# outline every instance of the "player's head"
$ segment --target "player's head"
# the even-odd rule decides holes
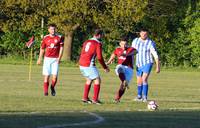
[[[121,48],[126,48],[127,46],[128,38],[125,36],[124,36],[120,39],[120,43],[119,44]]]
[[[57,27],[56,24],[49,24],[48,26],[48,30],[50,35],[55,35],[56,27]]]
[[[96,37],[98,39],[102,38],[104,35],[104,34],[103,30],[99,29],[95,29],[94,34],[93,33],[94,37]]]
[[[140,31],[140,37],[142,40],[146,40],[148,37],[148,30],[145,28],[141,28]]]

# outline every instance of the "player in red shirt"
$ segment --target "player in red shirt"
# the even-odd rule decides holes
[[[57,84],[57,80],[59,65],[63,52],[64,38],[61,36],[56,34],[56,25],[54,24],[49,24],[48,27],[49,35],[46,35],[43,39],[41,45],[39,57],[37,61],[37,64],[40,65],[44,54],[43,72],[44,78],[44,86],[43,84],[44,94],[46,96],[48,96],[48,92],[49,82],[50,75],[52,75],[51,90],[51,95],[54,96],[56,95],[55,88],[56,82]]]
[[[127,38],[125,37],[123,37],[120,41],[119,45],[121,45],[115,49],[107,63],[107,65],[111,64],[114,60],[115,57],[117,57],[118,61],[118,65],[116,67],[115,71],[118,76],[120,80],[121,81],[119,90],[117,92],[115,97],[115,101],[116,103],[120,102],[120,99],[124,93],[126,89],[127,87],[128,89],[128,84],[132,78],[133,76],[133,63],[134,59],[133,57],[134,51],[135,49],[131,47],[127,46]]]
[[[84,88],[84,92],[82,101],[85,103],[88,103],[101,104],[100,100],[99,102],[99,96],[101,80],[98,69],[96,68],[95,63],[96,56],[99,62],[102,66],[103,67],[105,72],[109,72],[109,68],[108,67],[105,63],[102,54],[102,44],[100,41],[100,40],[104,35],[102,30],[98,29],[96,29],[94,34],[93,38],[92,38],[88,40],[83,43],[82,49],[79,61],[79,64],[80,70],[82,74],[86,79],[86,82]],[[92,100],[92,102],[88,97],[91,86],[91,85],[94,80],[94,94]]]

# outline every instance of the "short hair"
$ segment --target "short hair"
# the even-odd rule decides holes
[[[56,27],[58,26],[54,23],[52,23],[48,25],[48,28],[53,27],[57,28]]]
[[[95,29],[94,34],[95,35],[100,35],[98,34],[103,35],[104,35],[104,34],[103,30],[99,29]]]
[[[126,36],[122,36],[120,40],[121,41],[129,42],[128,41],[128,37]]]
[[[149,32],[147,28],[142,28],[141,27],[140,32],[142,31],[145,32]]]

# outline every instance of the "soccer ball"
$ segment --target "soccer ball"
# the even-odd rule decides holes
[[[149,101],[147,105],[147,108],[150,110],[154,110],[158,109],[158,104],[154,101]]]

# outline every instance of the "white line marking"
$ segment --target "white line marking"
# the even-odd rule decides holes
[[[169,108],[169,110],[200,110],[200,107],[192,107],[190,108]],[[167,110],[166,108],[165,110]]]
[[[97,124],[104,121],[105,119],[102,117],[94,113],[88,112],[88,114],[96,118],[96,120],[92,121],[86,121],[78,123],[64,124],[50,125],[43,126],[41,127],[37,127],[40,128],[61,128],[69,126],[81,126],[86,125]]]

